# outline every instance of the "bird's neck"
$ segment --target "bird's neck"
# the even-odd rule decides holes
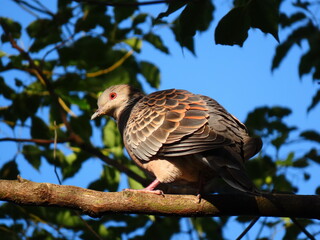
[[[140,99],[144,97],[144,94],[140,92],[137,92],[132,96],[128,102],[119,115],[117,119],[117,124],[122,136],[123,136],[123,133],[126,126],[132,110],[135,105]]]

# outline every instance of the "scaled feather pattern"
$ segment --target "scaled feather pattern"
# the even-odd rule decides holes
[[[199,193],[215,178],[220,177],[233,188],[246,192],[257,192],[256,188],[246,173],[244,165],[245,161],[251,158],[261,150],[262,143],[260,138],[249,137],[246,126],[235,117],[226,111],[218,102],[211,98],[184,90],[172,89],[159,91],[146,95],[129,85],[123,84],[110,87],[104,91],[98,100],[98,110],[93,114],[92,119],[104,115],[112,116],[117,122],[122,135],[124,144],[132,160],[156,180],[144,190],[153,192],[159,183],[163,183],[175,186],[188,186],[192,189],[197,189]],[[208,187],[209,191],[215,191]]]

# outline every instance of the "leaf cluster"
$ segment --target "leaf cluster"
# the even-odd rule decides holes
[[[297,0],[291,5],[298,10],[290,14],[285,13],[281,13],[279,20],[280,26],[284,29],[290,29],[290,33],[286,38],[276,49],[272,64],[272,70],[277,69],[288,54],[290,50],[297,46],[303,49],[304,52],[299,61],[298,71],[300,79],[301,78],[306,75],[311,75],[314,82],[318,82],[320,79],[320,47],[319,43],[320,37],[320,31],[319,18],[317,15],[316,5],[315,5],[308,1],[303,1]],[[316,107],[316,106],[320,101],[320,90],[317,90],[312,99],[312,101],[307,110],[308,112]],[[302,47],[305,43],[307,47]]]

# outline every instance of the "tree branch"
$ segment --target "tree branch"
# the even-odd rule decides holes
[[[39,144],[49,144],[54,143],[54,140],[48,139],[33,139],[17,138],[12,138],[9,137],[5,138],[0,138],[0,142],[4,141],[19,142],[31,142]],[[56,143],[63,143],[71,141],[68,139],[60,139],[56,141],[58,142]]]
[[[0,200],[11,202],[20,205],[26,205],[50,207],[61,207],[75,209],[93,217],[99,217],[106,214],[115,213],[148,214],[157,215],[210,217],[211,216],[236,216],[240,215],[261,216],[291,217],[320,219],[320,196],[311,195],[270,194],[262,196],[256,196],[244,194],[224,194],[203,196],[200,202],[197,196],[189,195],[172,195],[168,194],[162,195],[149,194],[137,192],[101,192],[73,186],[60,185],[45,183],[38,183],[26,180],[19,177],[18,180],[0,180]]]
[[[107,164],[112,166],[119,170],[119,171],[124,173],[128,176],[140,183],[144,186],[146,186],[150,184],[150,180],[148,180],[140,176],[125,166],[118,162],[109,158],[102,153],[98,148],[96,148],[89,144],[83,142],[81,143],[74,141],[74,138],[70,137],[71,138],[63,139],[58,139],[57,142],[58,143],[73,142],[77,144],[82,150],[87,152],[97,157]],[[38,144],[53,144],[55,141],[52,139],[35,139],[15,138],[0,138],[0,142],[6,141],[21,142],[30,142]]]

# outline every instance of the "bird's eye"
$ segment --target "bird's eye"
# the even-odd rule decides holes
[[[109,95],[110,100],[112,100],[116,98],[117,96],[118,95],[114,92],[111,92]]]

